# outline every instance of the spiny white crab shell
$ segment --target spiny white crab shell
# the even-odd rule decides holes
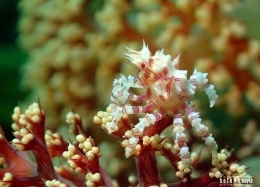
[[[130,61],[134,64],[141,70],[140,63],[141,62],[147,63],[145,64],[148,65],[149,59],[153,59],[154,62],[153,62],[152,66],[148,67],[154,72],[157,73],[165,67],[168,69],[168,76],[175,76],[175,77],[187,79],[187,71],[185,70],[179,70],[178,67],[179,59],[180,55],[179,55],[171,61],[171,55],[166,55],[162,52],[164,52],[163,48],[162,50],[157,50],[153,56],[149,50],[148,46],[143,43],[143,47],[142,47],[141,51],[136,51],[129,48],[126,49],[130,52],[125,54]]]
[[[169,81],[166,80],[162,77],[156,80],[151,78],[147,79],[143,77],[139,77],[152,92],[152,99],[155,103],[164,108],[170,108],[175,106],[179,104],[180,99],[178,99],[178,95],[184,96],[188,98],[195,94],[194,89],[195,89],[193,85],[188,84],[187,75],[187,70],[178,70],[178,66],[180,54],[172,60],[170,55],[165,55],[163,49],[158,51],[153,55],[151,53],[148,48],[148,46],[143,43],[142,51],[137,51],[127,48],[130,53],[126,53],[127,58],[131,60],[131,63],[135,64],[141,71],[143,71],[140,65],[143,62],[149,70],[154,73],[162,75],[165,68],[167,69],[167,75],[163,76],[176,79],[179,81],[172,81],[170,93],[171,95],[169,99],[168,94],[165,90],[166,90],[166,86]],[[160,95],[167,99],[164,102],[157,96]],[[153,62],[150,66],[149,62],[151,59]],[[187,91],[183,92],[184,87]]]

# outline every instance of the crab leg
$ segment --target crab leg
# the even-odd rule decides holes
[[[218,146],[216,142],[212,136],[213,135],[208,133],[208,129],[205,125],[201,123],[201,119],[199,115],[199,112],[196,112],[195,109],[190,106],[188,106],[185,108],[185,112],[188,117],[188,118],[191,123],[191,124],[196,130],[201,137],[201,138],[205,140],[205,143],[211,151],[213,157],[215,157],[217,153]]]
[[[195,69],[193,73],[190,77],[189,82],[189,84],[194,91],[195,91],[197,87],[199,87],[203,88],[208,97],[210,101],[210,107],[212,107],[215,103],[215,102],[218,97],[215,90],[214,91],[214,86],[212,84],[208,84],[208,79],[206,78],[207,74],[208,73],[202,73],[198,71]]]
[[[132,76],[125,77],[122,75],[119,79],[115,79],[113,83],[114,88],[113,88],[112,92],[111,101],[111,106],[115,107],[121,104],[127,104],[127,101],[130,100],[139,103],[145,100],[151,96],[151,93],[149,89],[148,88],[147,92],[139,96],[129,92],[129,89],[132,88],[142,88],[140,80],[136,77],[132,77]]]
[[[155,108],[155,104],[152,102],[150,102],[143,106],[136,106],[126,105],[121,108],[123,109],[121,109],[123,114],[137,114],[148,113],[149,111],[154,109]]]
[[[128,157],[133,154],[136,150],[136,149],[140,136],[142,136],[143,132],[145,127],[150,126],[148,125],[153,124],[158,121],[162,119],[163,115],[161,112],[156,112],[158,113],[146,114],[146,116],[142,118],[139,118],[139,123],[135,125],[135,126],[133,129],[133,133],[131,137],[129,139],[129,143],[127,147],[125,149],[125,153],[126,157]]]
[[[184,126],[182,116],[181,114],[178,114],[174,116],[173,124],[174,128],[173,130],[176,134],[175,143],[178,144],[179,150],[180,151],[179,153],[181,160],[186,168],[188,168],[189,167],[191,162],[189,149],[186,143],[187,141],[186,136],[184,132]]]

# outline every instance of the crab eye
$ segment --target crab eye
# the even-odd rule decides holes
[[[141,63],[140,66],[143,70],[145,67],[146,67],[144,63]]]

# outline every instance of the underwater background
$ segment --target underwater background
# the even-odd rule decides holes
[[[0,102],[0,112],[1,126],[5,131],[6,135],[10,138],[12,137],[10,124],[12,123],[11,115],[13,111],[14,106],[18,105],[18,102],[24,100],[27,92],[21,90],[19,85],[21,80],[21,72],[20,68],[25,62],[27,55],[17,44],[17,39],[18,35],[17,24],[19,13],[17,7],[17,0],[4,1],[6,0],[0,0],[0,10],[1,14],[0,19],[0,60],[0,79],[2,80],[0,86],[1,93]]]
[[[176,0],[162,1],[153,0],[139,1],[107,1],[101,0],[91,1],[58,1],[38,0],[32,1],[0,0],[0,123],[8,139],[12,139],[11,129],[13,108],[18,105],[25,107],[39,98],[47,116],[47,128],[58,130],[64,134],[65,116],[72,109],[76,111],[83,116],[83,126],[87,132],[100,139],[98,142],[106,141],[103,137],[104,133],[92,125],[93,116],[100,110],[105,110],[111,94],[113,80],[121,75],[136,75],[137,68],[131,66],[123,56],[126,46],[139,50],[144,40],[153,52],[163,47],[167,54],[174,56],[181,52],[180,69],[187,69],[190,75],[195,67],[200,71],[209,73],[208,77],[210,82],[215,85],[219,98],[216,106],[210,109],[205,95],[200,93],[196,94],[194,102],[209,128],[213,133],[220,147],[228,146],[235,149],[234,153],[239,161],[249,167],[248,173],[254,176],[256,185],[260,183],[260,151],[260,1],[256,0],[224,1],[195,1],[190,4],[185,1]],[[111,172],[115,176],[120,173],[120,169],[115,173]],[[194,142],[195,147],[202,142]],[[192,131],[191,136],[197,138]]]

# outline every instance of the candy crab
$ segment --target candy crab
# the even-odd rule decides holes
[[[118,124],[122,117],[129,114],[145,114],[145,116],[140,118],[138,123],[132,127],[131,133],[125,136],[126,140],[127,138],[125,152],[126,157],[134,154],[138,149],[138,143],[142,137],[145,128],[154,124],[167,115],[173,115],[173,130],[176,135],[175,143],[178,144],[180,158],[184,165],[189,167],[191,160],[189,149],[186,144],[187,140],[184,131],[183,115],[187,116],[192,126],[205,141],[205,143],[211,151],[213,156],[217,154],[217,145],[212,135],[208,133],[208,128],[201,123],[201,119],[198,112],[190,105],[190,102],[195,93],[197,88],[202,88],[206,93],[210,101],[210,108],[214,105],[215,101],[218,97],[214,89],[214,85],[208,84],[207,73],[201,73],[195,69],[192,75],[187,80],[187,71],[178,69],[179,55],[172,60],[170,55],[164,55],[163,50],[157,51],[153,55],[149,50],[147,45],[143,42],[143,47],[141,51],[137,51],[127,48],[126,57],[139,68],[139,72],[137,77],[130,76],[126,77],[122,75],[119,79],[114,80],[111,101],[107,110],[112,119],[104,125],[104,126],[110,134],[118,130]],[[145,93],[141,95],[136,95],[130,92],[129,88],[141,88],[146,89]],[[136,106],[131,105],[132,102],[140,104]]]

